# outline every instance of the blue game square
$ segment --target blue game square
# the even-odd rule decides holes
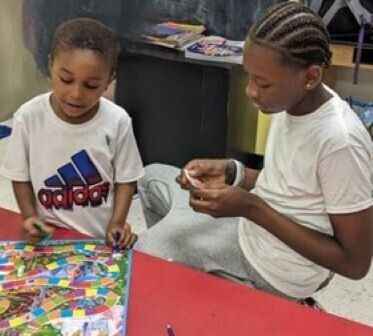
[[[45,310],[39,307],[37,308],[35,308],[32,312],[32,314],[36,317],[43,315],[45,312]]]

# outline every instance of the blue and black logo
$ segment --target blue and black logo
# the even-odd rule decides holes
[[[41,204],[48,209],[54,208],[59,209],[72,209],[74,205],[86,207],[88,205],[96,207],[101,205],[103,201],[106,201],[110,185],[108,182],[102,182],[102,177],[86,151],[82,150],[71,157],[71,161],[57,169],[57,174],[46,179],[44,183],[47,188],[40,189],[37,196]]]

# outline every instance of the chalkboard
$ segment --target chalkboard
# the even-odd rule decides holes
[[[131,26],[129,22],[125,25],[122,16],[122,10],[123,4],[127,0],[64,0],[60,1],[52,0],[23,0],[23,38],[25,46],[34,56],[37,66],[44,74],[48,74],[48,56],[51,40],[56,27],[66,20],[77,17],[91,17],[99,20],[121,34],[121,27]]]
[[[47,57],[52,36],[54,31],[59,24],[69,19],[82,16],[95,18],[108,25],[121,37],[132,40],[138,40],[146,29],[155,22],[167,20],[205,24],[209,34],[220,35],[231,39],[242,40],[244,39],[251,25],[265,9],[272,5],[287,0],[65,0],[61,1],[53,0],[23,0],[23,22],[24,42],[29,51],[33,54],[39,69],[46,74],[48,67]]]
[[[242,40],[244,39],[251,25],[261,14],[265,9],[274,4],[281,2],[281,0],[148,0],[144,0],[139,5],[140,1],[132,1],[142,7],[138,10],[145,22],[153,20],[167,20],[167,19],[180,21],[205,24],[210,34],[217,34],[231,39]]]

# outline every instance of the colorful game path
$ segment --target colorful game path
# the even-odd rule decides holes
[[[120,254],[113,258],[112,251],[107,246],[88,243],[74,243],[46,246],[38,246],[22,243],[9,243],[0,245],[0,332],[19,327],[23,330],[39,330],[44,325],[57,320],[74,318],[81,319],[105,312],[124,303],[123,296],[125,284],[121,284],[120,277],[127,268],[128,262],[125,255]]]

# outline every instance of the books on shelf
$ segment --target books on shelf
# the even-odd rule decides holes
[[[237,41],[229,40],[225,38],[218,36],[205,36],[192,43],[187,45],[184,49],[186,58],[203,60],[215,62],[221,62],[237,64],[242,64],[243,56],[243,51],[244,41]]]
[[[147,34],[143,35],[144,41],[149,43],[171,48],[179,49],[192,42],[197,40],[202,37],[202,33],[205,31],[205,27],[202,25],[197,25],[185,24],[174,22],[168,21],[170,22],[163,22],[152,26]]]

